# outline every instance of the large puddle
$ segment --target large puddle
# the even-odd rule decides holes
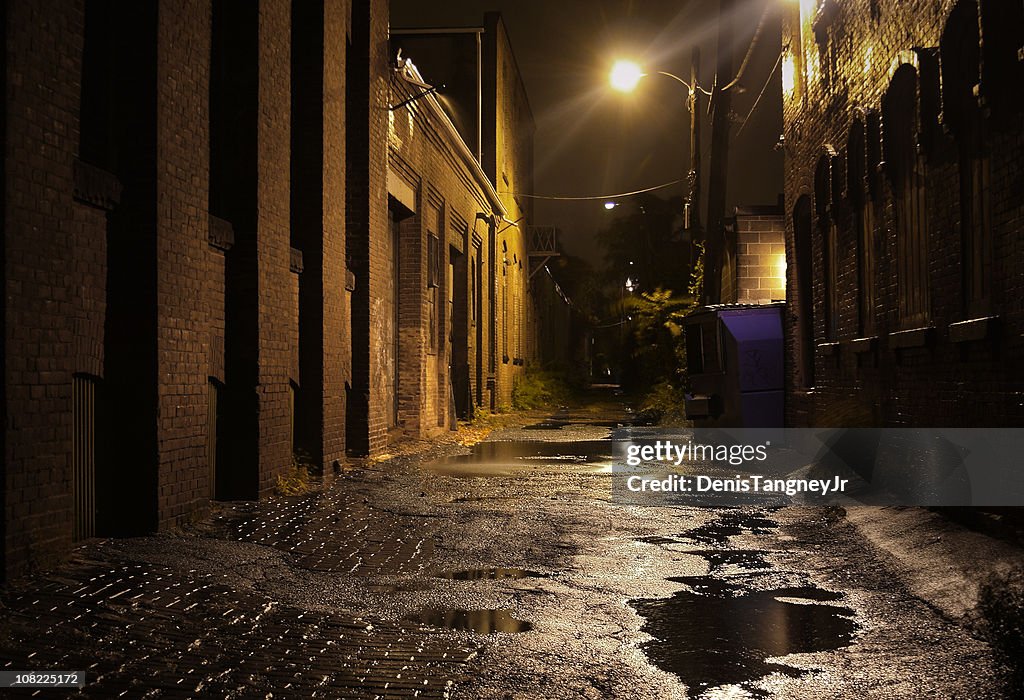
[[[498,633],[520,633],[533,629],[532,624],[513,617],[508,610],[496,609],[469,610],[459,609],[427,609],[409,615],[406,619],[431,626],[475,632],[483,634]]]
[[[667,599],[641,599],[630,603],[646,620],[643,629],[655,639],[643,644],[644,651],[657,666],[680,677],[690,689],[692,697],[719,686],[746,684],[775,672],[798,677],[803,670],[767,659],[789,654],[833,650],[850,644],[857,627],[848,608],[821,603],[840,600],[842,595],[810,586],[764,590],[749,590],[723,579],[705,576],[669,579],[689,586]],[[749,694],[760,694],[756,688],[744,686]]]
[[[453,456],[424,465],[424,469],[437,473],[453,476],[505,476],[533,470],[543,470],[552,468],[588,471],[610,471],[613,458],[613,446],[611,440],[551,441],[492,441],[477,443],[469,454]]]

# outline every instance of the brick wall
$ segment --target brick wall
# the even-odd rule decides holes
[[[480,172],[466,161],[466,147],[443,125],[435,107],[421,99],[393,112],[389,130],[389,186],[393,216],[399,219],[399,283],[396,290],[399,307],[399,348],[397,381],[399,398],[398,429],[402,435],[426,436],[451,427],[449,413],[449,384],[475,391],[478,366],[486,370],[490,363],[489,349],[480,341],[490,320],[481,312],[473,321],[471,260],[485,271],[490,263],[485,244],[492,225],[476,215],[492,216],[496,196]],[[438,289],[428,288],[428,236],[438,235]],[[392,81],[392,103],[400,102],[412,93],[408,83],[396,76]],[[479,284],[480,308],[488,308],[490,301],[488,290]],[[432,328],[428,298],[436,293]],[[450,377],[449,364],[463,375]],[[455,305],[448,309],[449,291]],[[449,271],[449,263],[455,263],[454,275]],[[436,339],[433,348],[430,342],[432,333]],[[382,317],[391,311],[382,307]]]
[[[953,127],[937,73],[936,53],[954,1],[861,0],[841,3],[827,2],[817,21],[791,7],[784,43],[792,48],[783,59],[788,273],[787,345],[787,420],[792,424],[843,425],[1019,425],[1024,418],[1019,365],[1024,358],[1022,288],[1024,206],[1020,198],[1024,144],[1020,130],[1020,61],[988,61],[988,66],[1011,65],[1006,73],[982,72],[979,94],[988,132],[991,169],[991,265],[986,276],[991,287],[988,308],[982,313],[971,309],[965,293],[965,263],[961,222],[966,214],[960,192],[962,138]],[[892,182],[892,164],[876,166],[894,146],[893,129],[884,124],[882,101],[894,72],[905,63],[918,73],[919,99],[915,115],[924,175],[925,271],[930,298],[925,319],[910,323],[900,314],[899,297],[907,278],[899,279],[898,219]],[[800,196],[813,202],[810,225],[813,311],[813,383],[801,378],[800,306],[793,215]],[[871,193],[874,304],[866,312],[859,309],[861,282],[858,278],[856,211],[851,188]],[[835,338],[826,333],[824,228],[817,223],[821,216],[832,217],[837,227]],[[851,128],[857,118],[867,125],[881,120],[877,135],[867,128],[867,167],[860,183],[845,178]],[[984,45],[999,47],[1002,32],[1010,34],[1009,48],[1021,45],[1021,21],[983,22]],[[814,171],[823,155],[832,165],[824,194],[815,191]],[[988,12],[1020,12],[1016,4],[982,3]],[[938,57],[946,68],[969,60],[965,54]],[[867,333],[861,316],[871,314]]]
[[[207,122],[210,39],[210,7],[204,0],[164,0],[158,13],[156,78],[158,113],[156,123],[156,221],[157,327],[158,385],[158,526],[172,526],[205,513],[210,489],[206,459],[207,381],[209,366],[209,324],[207,308],[201,303],[208,285],[206,277],[209,241],[208,191],[209,151]]]
[[[104,212],[73,202],[73,168],[78,149],[78,82],[63,80],[65,72],[76,74],[81,64],[82,5],[54,0],[47,2],[6,2],[5,118],[8,135],[4,167],[5,396],[7,407],[4,465],[4,558],[8,574],[47,564],[71,543],[72,504],[70,455],[72,435],[71,375],[76,372],[98,373],[102,360],[102,301],[105,294]],[[65,252],[81,245],[82,257],[69,258]],[[84,350],[80,359],[72,350]]]

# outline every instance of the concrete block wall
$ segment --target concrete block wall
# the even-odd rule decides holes
[[[737,211],[736,218],[736,301],[740,303],[766,303],[785,299],[785,262],[784,221],[782,214],[748,214]]]
[[[828,0],[820,13],[815,2],[791,7],[783,43],[791,48],[783,58],[786,174],[787,316],[787,421],[794,425],[945,425],[1014,426],[1024,420],[1019,368],[1024,356],[1024,309],[1021,302],[1024,206],[1019,196],[1024,142],[1020,130],[1020,69],[986,75],[982,65],[979,93],[989,133],[992,262],[989,271],[991,321],[978,321],[965,296],[959,145],[942,107],[942,83],[926,74],[955,4],[954,0],[860,0],[840,3]],[[893,192],[885,167],[868,162],[866,178],[875,182],[849,183],[844,176],[849,133],[855,119],[880,119],[882,100],[895,70],[905,63],[917,67],[923,108],[918,110],[920,152],[924,158],[927,277],[930,299],[927,321],[909,326],[899,313],[897,223]],[[819,157],[835,154],[840,176],[829,186],[837,229],[837,337],[826,341],[823,230],[817,225],[814,174]],[[800,311],[793,214],[801,196],[812,202],[813,328],[813,385],[800,381]],[[873,329],[869,337],[859,338],[856,239],[849,188],[873,186],[874,286]],[[982,40],[989,48],[1000,41],[1021,47],[1021,21],[986,22],[984,12],[1020,12],[1009,4],[982,2]],[[885,154],[886,125],[881,119],[879,144],[866,144]],[[964,56],[937,56],[947,66],[967,60]],[[967,338],[955,324],[972,321],[973,332]]]

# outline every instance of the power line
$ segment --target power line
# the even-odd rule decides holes
[[[499,193],[514,196],[535,199],[562,201],[581,201],[604,200],[614,199],[637,195],[669,187],[686,181],[686,178],[682,178],[654,186],[628,192],[612,194],[591,196],[566,196],[540,195],[505,192]]]
[[[783,56],[783,52],[781,51],[763,87],[739,129],[737,132],[737,136],[742,132],[750,118],[756,109],[779,65]]]

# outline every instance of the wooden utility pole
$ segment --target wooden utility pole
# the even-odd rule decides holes
[[[692,50],[688,107],[690,116],[690,169],[687,177],[688,181],[687,208],[688,216],[687,225],[693,242],[702,241],[704,237],[701,228],[700,210],[701,204],[700,170],[701,166],[701,150],[700,132],[701,110],[699,86],[700,56],[699,46],[695,45]]]
[[[725,217],[731,102],[730,89],[725,89],[733,75],[733,58],[732,54],[733,18],[736,0],[719,0],[716,76],[711,98],[712,104],[712,126],[708,205],[708,224],[704,266],[704,304],[715,304],[721,302],[721,260],[724,249]]]

